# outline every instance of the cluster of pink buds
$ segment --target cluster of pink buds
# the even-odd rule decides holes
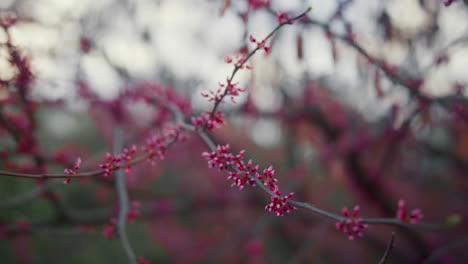
[[[413,224],[419,223],[423,217],[423,215],[422,210],[418,208],[413,210],[408,214],[407,210],[406,201],[404,200],[399,200],[398,203],[398,208],[396,217],[400,220],[406,222]]]
[[[151,163],[151,165],[155,166],[158,160],[164,160],[166,152],[171,140],[183,140],[181,133],[182,127],[176,127],[174,128],[166,128],[165,133],[159,135],[155,135],[147,139],[146,146],[143,146],[142,149],[145,152],[149,154],[147,161]]]
[[[279,188],[276,183],[279,181],[275,178],[274,179],[275,171],[272,166],[271,166],[266,169],[263,170],[263,174],[261,175],[257,173],[256,176],[259,180],[263,181],[264,185],[268,188],[273,192],[279,196],[281,195],[281,191],[280,193]]]
[[[66,169],[65,168],[64,173],[71,176],[73,175],[76,175],[78,170],[79,170],[80,166],[81,166],[82,160],[80,157],[78,157],[73,167],[73,169]],[[70,183],[71,179],[69,178],[62,183],[66,184]]]
[[[237,87],[238,83],[232,83],[232,82],[228,77],[227,81],[227,85],[221,84],[219,84],[221,88],[225,88],[226,89],[225,94],[226,96],[230,96],[232,102],[235,103],[236,103],[234,97],[238,96],[240,93],[238,92],[242,92],[246,91],[246,89]]]
[[[230,166],[240,162],[242,159],[245,152],[246,151],[242,151],[237,155],[233,155],[233,154],[229,152],[230,146],[228,143],[227,145],[223,146],[219,145],[217,146],[217,150],[214,152],[209,153],[207,152],[203,152],[202,155],[204,157],[208,160],[208,167],[211,168],[217,167],[221,171],[223,170],[227,170]]]
[[[258,170],[259,165],[253,166],[252,164],[252,160],[249,160],[247,164],[245,164],[243,160],[242,160],[244,152],[245,151],[241,151],[236,157],[236,161],[238,156],[242,156],[240,161],[236,162],[235,165],[237,169],[236,171],[230,171],[229,174],[228,178],[229,180],[233,180],[233,182],[230,186],[238,186],[240,191],[241,190],[243,189],[246,183],[252,186],[255,186],[255,180],[251,177],[248,176],[250,175],[254,175]]]
[[[254,178],[248,175],[253,175],[257,173],[258,169],[258,165],[254,166],[252,164],[252,160],[249,160],[246,165],[243,160],[245,151],[243,150],[239,152],[239,154],[235,155],[229,152],[230,147],[228,143],[227,145],[223,146],[218,145],[217,150],[211,153],[205,152],[202,154],[208,161],[208,167],[211,168],[217,167],[220,171],[224,170],[228,170],[231,165],[234,170],[228,172],[228,179],[233,181],[231,186],[237,186],[241,190],[244,188],[245,184],[248,184],[255,187],[255,182]]]
[[[283,197],[277,196],[272,196],[271,199],[271,203],[267,205],[266,204],[265,210],[276,213],[277,216],[283,216],[285,212],[286,213],[290,213],[291,210],[297,210],[297,207],[293,206],[294,205],[289,204],[287,200],[291,199],[294,195],[294,192],[291,192],[291,193]]]
[[[148,162],[150,162],[153,166],[157,164],[158,159],[160,160],[164,160],[167,147],[167,140],[165,136],[160,136],[156,135],[147,139],[147,145],[142,148],[144,152],[151,154],[148,158]]]
[[[249,39],[252,43],[256,43],[258,48],[261,49],[263,49],[266,53],[270,54],[272,50],[272,46],[267,46],[266,43],[267,40],[265,39],[261,41],[257,41],[257,39],[251,35],[250,34]]]
[[[368,228],[367,224],[362,223],[363,219],[357,217],[360,211],[360,209],[359,205],[356,205],[353,209],[352,213],[349,212],[348,208],[344,207],[342,210],[343,215],[346,219],[343,220],[336,223],[336,226],[338,230],[342,230],[348,235],[348,239],[350,240],[354,240],[355,236],[363,237],[363,233],[362,231]]]
[[[192,117],[192,122],[196,128],[194,129],[198,129],[207,126],[205,127],[209,130],[213,130],[218,128],[225,124],[224,117],[224,115],[222,111],[216,111],[213,115],[211,111],[207,111],[207,112],[201,114],[200,116],[196,117]]]
[[[228,77],[227,80],[227,84],[219,83],[219,87],[216,91],[216,92],[211,90],[207,93],[202,91],[201,95],[206,98],[208,98],[208,101],[216,103],[222,102],[224,97],[226,96],[230,96],[232,102],[236,104],[235,97],[237,96],[241,93],[238,92],[243,92],[247,89],[243,88],[241,88],[237,87],[238,83],[233,83]],[[249,70],[253,67],[248,66]]]
[[[129,149],[125,148],[124,149],[121,155],[122,156],[122,160],[127,164],[131,161],[133,160],[134,156],[135,152],[136,154],[137,149],[136,145],[131,145],[133,146]],[[132,166],[128,165],[126,166],[125,167],[125,172],[128,173],[131,171],[131,167]]]
[[[135,220],[140,217],[141,217],[140,209],[141,205],[140,202],[136,201],[133,201],[130,203],[131,207],[128,213],[127,214],[127,220],[131,222]]]
[[[99,165],[100,168],[105,170],[104,174],[103,175],[107,177],[108,176],[110,176],[112,171],[120,168],[121,167],[122,157],[120,154],[116,154],[112,155],[111,153],[107,152],[106,155],[106,162]]]
[[[223,97],[224,97],[223,93],[223,89],[222,89],[224,85],[220,83],[219,84],[220,87],[215,91],[209,90],[209,92],[202,92],[201,95],[206,98],[208,98],[208,101],[213,102],[218,102],[222,101]]]
[[[233,58],[229,56],[225,57],[224,61],[227,63],[233,63],[234,61],[234,65],[240,69],[242,69],[246,68],[250,70],[254,69],[253,68],[253,66],[248,65],[244,65],[246,61],[246,54],[239,54],[241,55],[237,55],[233,60]]]
[[[114,170],[119,169],[123,166],[125,166],[125,172],[129,173],[131,170],[131,166],[124,164],[128,164],[131,160],[132,161],[137,150],[137,148],[134,144],[130,149],[125,148],[122,153],[113,155],[107,151],[106,156],[106,162],[99,165],[100,168],[105,170],[104,174],[102,175],[106,176],[110,176],[111,172]]]
[[[230,153],[230,146],[229,144],[222,146],[218,144],[216,151],[210,153],[205,151],[202,155],[208,160],[208,167],[213,168],[217,167],[220,171],[233,169],[227,173],[229,174],[228,179],[233,181],[231,186],[238,186],[241,191],[246,184],[253,186],[256,186],[254,177],[263,182],[268,189],[275,193],[275,195],[271,197],[271,203],[264,208],[277,214],[277,216],[282,216],[286,213],[288,213],[292,210],[296,210],[297,208],[286,201],[294,195],[294,192],[281,198],[281,193],[276,183],[278,180],[274,176],[275,172],[272,166],[264,170],[262,174],[258,173],[259,165],[253,165],[252,160],[249,160],[246,164],[243,160],[245,151],[243,150],[236,155]]]
[[[291,18],[286,13],[282,12],[277,12],[275,13],[280,24],[294,24],[295,22],[294,20],[290,20]]]
[[[115,235],[116,231],[117,221],[115,218],[111,218],[110,222],[108,224],[104,225],[103,232],[104,237],[108,239],[112,238]]]

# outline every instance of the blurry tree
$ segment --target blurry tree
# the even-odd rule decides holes
[[[466,224],[468,192],[468,74],[468,2],[441,0],[350,0],[334,1],[266,0],[120,1],[3,0],[0,7],[0,263],[400,263],[463,263],[467,261],[468,228]]]

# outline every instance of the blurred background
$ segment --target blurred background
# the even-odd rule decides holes
[[[129,239],[136,254],[156,263],[378,263],[393,232],[397,232],[391,263],[466,263],[468,239],[466,220],[468,195],[468,90],[468,5],[459,0],[448,6],[437,0],[308,0],[79,0],[1,0],[0,12],[14,12],[19,20],[6,31],[0,29],[0,43],[10,41],[29,60],[34,79],[26,92],[27,101],[33,108],[34,123],[26,107],[14,100],[16,92],[14,85],[0,86],[0,107],[4,122],[0,123],[0,170],[35,172],[46,171],[59,173],[72,166],[78,155],[84,159],[82,171],[95,170],[112,147],[112,133],[116,126],[115,108],[122,112],[126,146],[143,145],[147,136],[173,124],[167,109],[139,100],[127,100],[124,95],[145,87],[175,92],[192,106],[185,113],[187,119],[212,107],[201,93],[216,89],[232,72],[233,66],[223,60],[256,47],[247,40],[250,34],[261,40],[278,24],[275,11],[296,15],[312,7],[306,19],[282,28],[271,40],[272,54],[258,53],[248,62],[254,69],[240,71],[235,80],[248,90],[235,101],[222,104],[229,123],[212,134],[218,144],[230,144],[234,154],[243,149],[263,169],[273,164],[283,193],[296,192],[297,200],[311,203],[323,209],[340,214],[342,207],[360,204],[362,217],[395,217],[398,199],[405,199],[409,209],[421,208],[431,228],[400,229],[389,226],[372,225],[362,238],[351,241],[328,220],[301,209],[281,218],[263,210],[270,198],[256,188],[231,189],[225,173],[209,168],[200,153],[208,150],[197,135],[191,133],[187,140],[170,148],[165,159],[153,167],[148,164],[138,165],[126,176],[130,199],[141,204],[141,216],[128,224]],[[0,255],[3,263],[128,263],[117,238],[105,238],[103,231],[119,210],[113,177],[96,177],[63,185],[61,180],[36,181],[0,176]],[[7,46],[0,45],[0,80],[11,80],[19,71],[11,63]],[[22,139],[34,132],[33,148],[22,148]],[[18,133],[17,138],[7,131],[9,122]],[[38,124],[28,132],[28,123]]]

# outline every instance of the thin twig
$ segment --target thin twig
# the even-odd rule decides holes
[[[220,104],[223,100],[228,94],[229,90],[228,87],[232,82],[236,74],[247,62],[257,51],[261,49],[258,45],[257,47],[250,52],[242,61],[241,63],[235,65],[230,77],[227,81],[228,81],[228,84],[224,92],[219,100],[216,100],[214,105],[211,111],[211,115],[210,118],[212,118],[215,114]],[[288,25],[306,16],[312,9],[310,6],[308,9],[299,15],[295,17],[291,18],[284,22],[276,26],[262,41],[264,43],[270,39],[280,28],[286,25]],[[206,131],[207,127],[207,126],[203,127]]]
[[[411,95],[416,97],[421,100],[437,104],[441,106],[447,110],[450,110],[454,103],[467,103],[468,99],[464,98],[460,96],[452,95],[444,96],[433,98],[425,94],[420,90],[416,88],[411,86],[407,79],[403,78],[403,74],[400,74],[392,72],[385,66],[385,62],[376,58],[354,40],[346,35],[340,34],[330,29],[329,25],[325,23],[316,20],[308,19],[300,22],[307,24],[314,25],[320,27],[324,30],[330,34],[335,38],[340,40],[346,43],[360,54],[371,62],[386,75],[386,77],[394,83],[399,85],[407,90]],[[468,122],[468,116],[462,116],[464,120]]]
[[[391,251],[392,251],[394,244],[394,232],[392,232],[390,241],[389,242],[383,256],[379,262],[378,264],[385,264],[388,259],[389,259]]]
[[[101,170],[96,170],[88,172],[78,173],[74,175],[62,174],[36,174],[20,173],[5,171],[0,171],[0,175],[6,176],[10,176],[23,178],[44,179],[50,179],[75,178],[79,178],[96,176],[101,175],[105,173],[105,169],[99,169]],[[116,171],[125,168],[147,160],[147,159],[154,154],[148,153],[150,154],[144,154],[121,166],[118,168],[110,169]]]

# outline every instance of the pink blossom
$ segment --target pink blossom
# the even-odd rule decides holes
[[[165,134],[156,135],[149,137],[146,141],[146,146],[142,147],[142,150],[150,155],[147,160],[154,166],[158,160],[164,160],[166,151],[168,146],[167,142],[176,138],[177,138],[180,133],[179,129],[177,127],[176,129],[169,131]]]
[[[271,166],[266,169],[263,170],[263,174],[258,174],[257,172],[256,176],[259,180],[263,181],[264,185],[270,189],[270,190],[278,195],[281,195],[281,193],[276,183],[278,182],[278,180],[274,178],[275,172],[275,171],[272,166]]]
[[[136,153],[137,149],[136,145],[131,145],[133,146],[129,149],[125,148],[124,149],[122,153],[122,160],[127,164],[133,160],[134,158],[134,154]],[[128,173],[132,172],[131,171],[131,166],[126,166],[125,168],[125,172]]]
[[[289,24],[293,24],[296,22],[294,21],[289,21],[291,18],[286,13],[280,12],[276,12],[276,15],[278,20],[280,24],[285,24],[285,23]]]
[[[207,111],[206,113],[202,113],[200,116],[196,117],[192,117],[192,123],[194,124],[195,128],[195,129],[199,129],[205,126],[206,126],[207,129],[212,130],[216,129],[220,127],[225,124],[224,118],[224,114],[220,111],[216,111],[213,115],[211,111]]]
[[[65,174],[72,176],[72,175],[76,175],[81,165],[82,161],[81,157],[78,157],[74,165],[73,169],[66,169],[64,170]],[[64,184],[68,184],[71,180],[70,177],[63,182]]]
[[[422,210],[418,208],[413,210],[408,214],[407,210],[406,201],[404,200],[399,200],[398,203],[398,208],[396,216],[399,220],[411,223],[412,224],[416,224],[420,222],[422,220],[423,216]]]
[[[209,153],[207,152],[202,153],[202,156],[208,159],[208,167],[211,168],[217,167],[220,171],[228,169],[229,166],[233,164],[233,160],[237,158],[242,158],[243,152],[242,154],[240,153],[237,157],[233,155],[229,152],[230,145],[228,144],[223,146],[219,145],[217,146],[217,150],[214,152]]]
[[[285,212],[286,213],[290,213],[291,210],[297,210],[297,207],[294,206],[288,203],[287,199],[288,200],[294,196],[294,192],[291,192],[291,193],[281,198],[282,197],[276,196],[272,196],[271,199],[271,203],[267,205],[266,204],[265,210],[276,213],[277,216],[283,216]]]
[[[343,215],[345,219],[336,223],[336,227],[338,230],[342,230],[348,235],[348,239],[350,240],[354,240],[355,236],[363,237],[363,233],[362,231],[368,228],[368,225],[363,223],[363,219],[357,217],[360,211],[360,206],[356,205],[353,209],[352,213],[349,212],[348,208],[344,207],[342,210]]]
[[[254,178],[249,175],[253,175],[257,172],[258,168],[258,165],[254,166],[252,166],[252,160],[251,160],[246,164],[241,160],[243,157],[244,151],[241,151],[238,156],[234,157],[236,158],[234,164],[236,165],[237,171],[231,172],[229,172],[228,180],[229,179],[234,181],[231,185],[232,186],[238,186],[240,191],[241,190],[243,189],[246,183],[252,186],[255,186],[255,182]]]
[[[103,175],[106,176],[110,176],[111,172],[116,169],[119,169],[121,165],[122,158],[120,154],[116,154],[112,155],[111,153],[107,152],[106,155],[106,162],[99,165],[99,167],[105,171]]]
[[[217,167],[221,171],[231,169],[233,171],[229,171],[227,179],[232,180],[231,186],[237,186],[241,191],[245,186],[246,184],[255,187],[255,180],[254,176],[260,179],[267,179],[263,176],[259,176],[257,172],[259,167],[259,165],[254,166],[252,160],[249,160],[246,164],[243,160],[245,151],[243,150],[236,155],[229,152],[230,146],[228,144],[223,146],[219,145],[217,146],[217,150],[211,153],[207,152],[202,153],[202,156],[208,160],[208,167],[213,168]]]

